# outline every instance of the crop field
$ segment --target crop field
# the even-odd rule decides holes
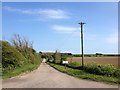
[[[85,63],[89,63],[94,62],[98,64],[111,64],[115,66],[116,67],[118,67],[118,57],[117,56],[115,57],[110,56],[112,57],[84,57],[84,61]],[[73,57],[72,58],[68,58],[66,59],[70,62],[81,62],[82,61],[82,57]]]

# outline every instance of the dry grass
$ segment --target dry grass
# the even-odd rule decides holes
[[[118,57],[84,57],[84,61],[85,63],[89,63],[94,62],[98,64],[111,64],[115,66],[116,67],[118,67]],[[73,57],[72,58],[68,58],[66,59],[70,62],[81,62],[82,58],[80,57]]]

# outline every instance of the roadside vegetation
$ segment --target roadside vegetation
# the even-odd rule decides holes
[[[120,81],[119,78],[115,77],[113,77],[105,75],[98,75],[94,73],[90,73],[80,69],[74,68],[67,66],[66,67],[63,65],[52,63],[48,62],[48,64],[54,68],[59,71],[67,74],[78,78],[85,79],[89,79],[90,80],[103,82],[108,83],[112,83],[110,84],[114,83],[118,84],[119,83],[120,85]]]
[[[63,64],[62,61],[66,61],[68,59],[66,58],[71,56],[67,56],[63,54],[61,56],[60,53],[56,52],[55,53],[57,54],[53,54],[55,55],[53,56],[58,58],[53,58],[53,59],[48,61],[47,63],[51,66],[58,70],[62,72],[73,76],[76,77],[84,79],[88,79],[96,81],[101,81],[111,83],[119,83],[120,85],[120,68],[116,67],[115,67],[111,64],[106,64],[106,65],[94,63],[92,62],[93,63],[88,63],[83,66],[85,67],[82,67],[81,63],[76,62],[72,62],[68,61],[70,62],[66,65]]]
[[[12,37],[11,42],[4,41],[0,41],[0,42],[2,45],[2,78],[4,79],[8,78],[21,74],[21,73],[31,71],[37,68],[38,68],[38,67],[40,64],[41,63],[40,56],[33,48],[32,46],[33,43],[29,41],[25,38],[20,37],[20,36],[15,34],[13,38]]]

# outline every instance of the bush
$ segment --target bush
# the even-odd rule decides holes
[[[92,64],[88,64],[84,66],[84,70],[90,73],[100,74],[101,70],[98,66],[98,65],[94,63]]]
[[[116,68],[112,65],[111,64],[103,65],[98,64],[94,63],[89,64],[91,63],[87,64],[84,66],[84,71],[94,74],[101,75],[109,76],[118,77],[120,76],[120,69]]]
[[[109,64],[107,65],[101,65],[100,68],[102,72],[101,73],[101,74],[109,76],[115,76],[113,75],[116,69],[113,65]]]
[[[27,60],[26,59],[17,49],[12,46],[7,42],[5,41],[0,41],[1,42],[2,42],[2,66],[3,70],[10,70],[15,68],[16,67],[21,66],[26,63]]]
[[[73,62],[69,63],[69,66],[73,67],[77,67],[81,65],[80,64],[76,62]]]
[[[19,74],[26,71],[29,71],[29,69],[33,70],[39,66],[41,62],[41,56],[34,50],[32,45],[33,43],[29,41],[25,38],[21,38],[19,35],[15,35],[13,39],[12,40],[11,44],[6,41],[0,41],[0,53],[2,52],[2,64],[3,74],[1,75],[9,77],[9,72],[13,76],[17,75],[18,74],[17,72],[19,72]],[[11,73],[12,72],[13,72],[16,71],[16,73],[15,75],[15,73]],[[2,50],[1,49],[2,46]],[[30,68],[29,66],[30,64]]]
[[[116,69],[113,75],[119,78],[120,78],[120,69]]]
[[[62,62],[67,60],[67,56],[63,54],[61,55],[60,64],[62,64],[64,63]]]

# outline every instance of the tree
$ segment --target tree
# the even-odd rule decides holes
[[[24,57],[29,61],[27,62],[32,62],[33,63],[35,59],[34,60],[34,55],[32,55],[36,53],[36,52],[33,48],[33,42],[29,41],[28,39],[24,37],[20,37],[20,35],[18,34],[14,34],[13,38],[11,40],[12,45],[17,49],[20,50],[18,51],[22,53],[23,56],[24,54]]]
[[[39,53],[40,54],[42,54],[41,50]]]
[[[60,63],[60,53],[56,50],[55,54],[54,55],[54,62],[56,63]]]

